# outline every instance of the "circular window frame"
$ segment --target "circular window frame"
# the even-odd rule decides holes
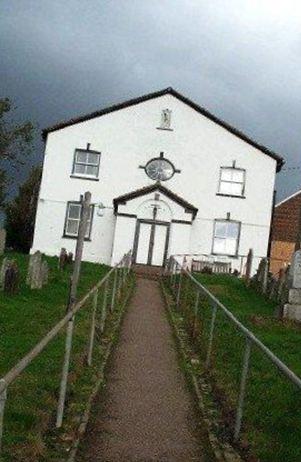
[[[167,181],[171,179],[174,175],[176,172],[176,170],[174,164],[168,159],[160,157],[157,157],[150,159],[147,163],[144,168],[146,175],[153,181]],[[147,171],[147,167],[154,161],[163,161],[168,163],[172,168],[172,174],[168,178],[162,179],[155,179],[150,176]]]

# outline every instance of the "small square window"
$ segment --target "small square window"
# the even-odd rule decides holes
[[[221,167],[220,173],[219,194],[223,194],[232,196],[243,197],[245,188],[245,170],[232,167]]]
[[[81,209],[82,205],[78,202],[69,202],[67,205],[66,220],[65,222],[64,235],[70,237],[77,237],[78,235],[79,226],[81,213]],[[90,205],[89,215],[87,224],[87,228],[85,236],[86,240],[90,238],[92,225],[93,209],[94,205]]]
[[[100,152],[86,150],[76,149],[74,156],[74,160],[72,174],[77,175],[84,176],[92,178],[97,178],[99,173],[100,156]]]

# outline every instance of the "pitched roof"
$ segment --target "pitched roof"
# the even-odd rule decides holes
[[[48,133],[82,122],[122,109],[168,94],[172,95],[198,112],[224,128],[241,139],[277,161],[277,171],[280,171],[282,166],[284,163],[284,159],[278,154],[264,146],[258,143],[242,132],[221,119],[220,119],[205,109],[172,88],[168,86],[168,88],[132,99],[123,102],[100,110],[65,121],[44,129],[42,132],[42,136],[44,140],[47,138]]]
[[[152,192],[158,191],[168,197],[172,200],[180,205],[193,215],[193,219],[197,215],[198,209],[188,202],[164,186],[159,182],[153,184],[130,192],[113,199],[114,208],[115,214],[117,211],[118,205],[126,202],[135,198],[148,194]]]
[[[299,190],[282,200],[274,206],[277,207],[299,195],[300,193],[301,195],[301,189]]]

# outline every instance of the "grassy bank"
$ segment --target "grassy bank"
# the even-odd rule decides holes
[[[78,417],[97,375],[99,362],[102,356],[102,346],[99,342],[95,350],[95,365],[89,369],[81,367],[85,361],[90,322],[91,302],[76,316],[70,377],[68,388],[67,416],[63,429],[58,432],[50,431],[54,422],[61,368],[64,350],[65,328],[61,333],[9,388],[5,413],[2,461],[19,461],[56,460],[54,455],[58,439],[67,447],[78,424]],[[28,256],[11,253],[10,257],[16,259],[20,268],[21,280],[20,292],[13,296],[5,296],[1,292],[0,309],[0,376],[2,376],[38,342],[60,318],[64,316],[69,287],[71,268],[60,272],[57,268],[57,258],[47,258],[50,268],[49,283],[42,290],[31,290],[25,284],[25,280],[28,263]],[[83,262],[79,287],[79,298],[107,273],[109,267]],[[100,295],[99,304],[103,301]]]
[[[251,356],[251,365],[248,382],[241,439],[246,460],[259,460],[265,462],[296,462],[301,460],[301,392],[281,375],[278,370],[254,347]],[[300,360],[301,346],[300,338],[301,327],[291,322],[279,321],[274,316],[276,305],[257,293],[253,289],[247,288],[242,280],[226,275],[211,275],[199,274],[195,276],[215,294],[232,312],[240,320],[251,330],[283,361],[298,375],[301,376],[301,364]],[[214,344],[210,374],[214,389],[215,397],[223,410],[223,418],[230,433],[233,427],[245,343],[243,337],[230,323],[222,313],[218,311],[214,340]],[[204,361],[207,348],[211,309],[208,303],[203,302],[199,312],[197,347],[200,356]],[[194,299],[193,291],[187,289],[187,299],[191,304],[190,309],[185,311],[190,327],[192,320],[190,314]]]

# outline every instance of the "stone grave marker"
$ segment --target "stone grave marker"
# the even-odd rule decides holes
[[[5,271],[4,280],[4,285],[3,289],[6,294],[8,294],[12,295],[18,292],[19,288],[19,272],[17,264],[14,260],[10,260],[12,261],[9,261]]]
[[[46,261],[43,261],[41,265],[41,278],[42,286],[47,284],[48,282],[49,271],[48,264]]]
[[[294,253],[290,270],[292,278],[292,287],[297,289],[301,289],[301,250],[299,250]]]
[[[299,250],[294,253],[292,260],[291,266],[289,272],[289,281],[290,287],[288,295],[288,302],[284,306],[283,313],[284,317],[285,317],[299,321],[301,321],[301,250]]]
[[[29,264],[28,269],[27,275],[26,282],[32,289],[41,288],[43,284],[42,271],[42,255],[40,251],[36,251],[35,253],[30,256]]]
[[[59,257],[58,266],[60,270],[63,270],[65,267],[68,261],[68,256],[67,252],[65,248],[61,248],[61,249]]]
[[[9,263],[9,259],[6,257],[5,257],[2,262],[0,273],[0,288],[3,289],[4,285],[5,273]]]
[[[3,227],[1,230],[0,228],[0,255],[4,255],[3,254],[5,250],[6,240],[6,231]]]
[[[250,249],[247,256],[246,267],[245,275],[247,283],[248,281],[249,283],[251,276],[252,269],[253,257],[253,249]]]
[[[32,268],[31,281],[31,288],[33,289],[37,289],[42,288],[42,276],[41,272],[42,264],[42,256],[41,252],[37,251],[33,256]]]

